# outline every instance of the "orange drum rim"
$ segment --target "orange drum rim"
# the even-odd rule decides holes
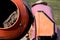
[[[10,25],[10,28],[6,28],[8,29],[4,28],[6,29],[0,28],[0,35],[1,39],[7,39],[5,40],[10,39],[14,39],[18,37],[23,33],[27,26],[29,21],[29,17],[26,9],[23,3],[21,2],[23,1],[17,0],[10,0],[17,6],[18,6],[19,15],[15,23],[15,25],[14,23],[11,27]],[[21,21],[23,22],[23,26],[19,27],[21,26],[19,25]],[[21,17],[20,14],[22,15],[22,19],[19,17]],[[19,4],[20,2],[20,6]],[[22,5],[22,6],[21,7],[21,5]],[[21,9],[20,10],[20,8],[21,8]],[[22,10],[23,10],[23,11],[22,12]],[[23,15],[23,13],[24,13],[24,14]],[[20,21],[20,19],[21,19],[21,20]],[[26,20],[23,20],[24,19]],[[26,24],[25,25],[25,23],[26,23]]]
[[[28,8],[26,8],[26,5],[24,5],[22,0],[11,0],[18,7],[18,11],[20,12],[18,14],[19,15],[16,21],[15,21],[15,24],[13,24],[12,26],[10,26],[10,28],[7,28],[7,29],[2,29],[2,28],[0,28],[0,37],[5,40],[6,39],[7,40],[8,39],[9,40],[9,39],[16,39],[16,38],[19,39],[19,38],[22,38],[28,31],[33,21],[32,14],[30,14],[30,12],[28,12]],[[21,26],[19,25],[21,21],[23,23],[23,26]],[[22,10],[24,10],[22,11]],[[29,10],[29,11],[31,11]],[[23,15],[21,16],[21,15]],[[25,19],[25,20],[24,19]]]

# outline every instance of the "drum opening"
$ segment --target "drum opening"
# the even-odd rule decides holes
[[[6,28],[12,25],[12,23],[13,25],[17,18],[17,7],[11,0],[7,0],[7,1],[2,2],[4,1],[0,1],[0,7],[1,5],[0,10],[0,28]]]

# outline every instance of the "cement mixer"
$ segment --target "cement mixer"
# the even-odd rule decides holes
[[[0,40],[17,40],[23,37],[28,31],[33,21],[33,19],[34,19],[32,14],[30,10],[29,9],[28,5],[23,2],[23,0],[2,0],[4,1],[0,1],[1,8],[0,9],[1,13],[0,11]]]

